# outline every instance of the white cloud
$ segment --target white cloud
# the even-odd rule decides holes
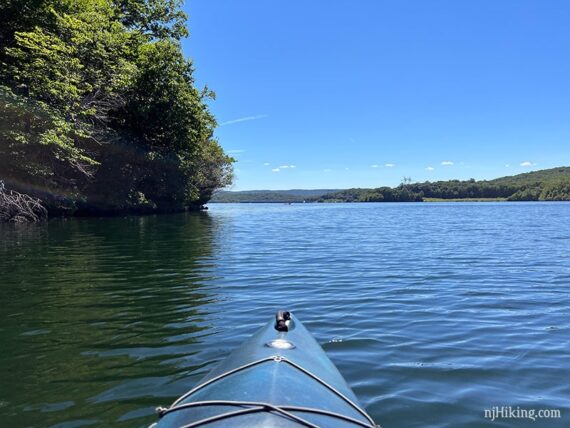
[[[235,119],[227,121],[220,123],[220,126],[224,126],[228,125],[247,121],[256,120],[264,118],[268,116],[267,114],[261,114],[259,115],[242,117],[242,118]]]
[[[395,167],[395,164],[391,163],[387,163],[386,162],[385,167],[389,167],[390,168]]]
[[[331,169],[324,169],[323,172],[331,172]]]
[[[263,163],[264,166],[268,166],[271,164],[268,162]]]
[[[431,166],[429,166],[427,167],[426,168],[427,171],[432,171],[436,169]]]
[[[346,167],[343,169],[347,171],[350,169],[347,167]]]
[[[296,165],[289,165],[289,168],[296,168]]]
[[[508,168],[510,167],[510,164],[505,164],[505,167]]]
[[[448,166],[452,165],[455,163],[452,161],[443,161],[442,160],[441,165]]]
[[[274,168],[270,171],[274,172],[278,172],[281,170],[278,168]]]
[[[372,166],[371,164],[371,168],[378,168],[378,165],[377,164],[373,164]]]
[[[227,153],[230,154],[239,154],[245,152],[245,150],[237,149],[235,150],[228,150]]]
[[[528,167],[536,165],[536,164],[529,161],[525,161],[521,163],[520,162],[520,166],[524,167]]]
[[[285,169],[289,168],[289,165],[282,165],[278,167],[281,169]]]

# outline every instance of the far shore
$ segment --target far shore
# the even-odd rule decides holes
[[[430,198],[424,197],[422,202],[506,202],[508,198],[453,198],[449,199],[437,198]]]

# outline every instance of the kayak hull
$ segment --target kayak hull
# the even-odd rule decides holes
[[[328,426],[335,427],[374,426],[372,421],[359,405],[356,397],[334,365],[313,337],[295,317],[291,315],[287,331],[277,331],[273,322],[267,324],[209,373],[198,386],[181,397],[169,409],[163,409],[157,427],[203,426],[199,421],[212,420],[206,426],[268,427]],[[220,416],[231,413],[225,417]]]

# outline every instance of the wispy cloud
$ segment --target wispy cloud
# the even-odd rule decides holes
[[[275,172],[280,172],[280,168],[274,168],[270,171]]]
[[[509,164],[505,164],[506,169],[507,168],[510,168],[511,165]]]
[[[390,168],[395,167],[395,164],[391,163],[387,163],[383,166]]]
[[[329,169],[323,169],[323,172],[330,172],[333,170]]]
[[[525,167],[535,166],[536,164],[537,163],[533,163],[529,161],[525,161],[521,163],[520,162],[520,166]]]
[[[268,166],[271,164],[268,162],[263,163],[264,166]]]
[[[268,117],[268,115],[266,114],[261,114],[259,115],[242,117],[242,118],[235,119],[227,121],[220,123],[220,126],[224,126],[237,123],[249,121],[256,120]]]
[[[376,164],[374,164],[369,167],[373,168],[377,168],[380,166]]]
[[[227,153],[230,154],[238,154],[243,153],[246,151],[241,149],[236,149],[234,150],[228,150]]]
[[[454,164],[454,162],[452,161],[443,161],[442,160],[441,165],[446,166],[450,166]]]
[[[429,171],[433,171],[436,169],[431,166],[429,166],[425,168],[427,169],[425,170]]]
[[[296,165],[289,165],[289,168],[296,168]]]

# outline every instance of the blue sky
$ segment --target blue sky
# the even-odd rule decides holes
[[[186,2],[191,37],[183,42],[184,53],[193,59],[197,85],[208,85],[218,96],[210,106],[220,125],[215,133],[222,146],[237,159],[234,190],[265,189],[373,187],[398,184],[405,175],[416,181],[447,179],[489,178],[570,164],[570,2],[566,1],[483,0],[471,1],[290,0],[286,1],[248,0],[192,0]]]

